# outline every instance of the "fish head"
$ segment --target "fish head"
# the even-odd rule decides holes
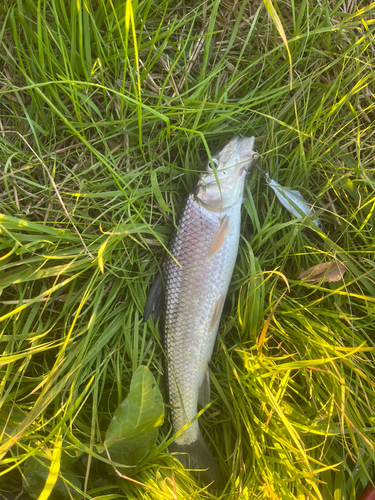
[[[255,137],[246,137],[242,138],[235,136],[217,153],[211,157],[215,167],[215,172],[212,168],[210,160],[207,165],[206,170],[199,179],[196,193],[196,197],[203,207],[212,211],[222,211],[230,208],[240,199],[242,199],[246,174],[251,164],[252,160],[257,154],[253,149]]]

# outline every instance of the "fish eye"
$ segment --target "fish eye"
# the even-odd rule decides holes
[[[216,169],[219,165],[219,161],[215,158],[212,158],[212,162],[214,163]],[[210,159],[209,161],[208,159],[207,166],[207,170],[212,170],[211,165]]]

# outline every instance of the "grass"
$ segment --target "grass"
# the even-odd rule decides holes
[[[210,498],[165,450],[171,436],[168,412],[155,447],[125,478],[118,477],[102,452],[104,436],[115,410],[128,393],[132,375],[141,363],[148,366],[158,381],[166,402],[161,341],[157,324],[142,322],[144,304],[187,192],[191,190],[208,153],[234,135],[255,136],[262,167],[281,184],[298,190],[320,210],[323,230],[307,228],[288,214],[255,171],[246,189],[239,254],[211,365],[212,403],[201,418],[202,429],[228,481],[223,499],[357,499],[373,476],[375,455],[374,330],[375,294],[374,203],[375,104],[374,4],[354,0],[281,2],[134,2],[13,0],[0,6],[0,291],[0,491],[20,491],[21,481],[39,485],[61,481],[49,498],[134,499]],[[346,264],[345,280],[335,283],[311,283],[297,279],[302,269],[333,260]],[[46,487],[40,498],[48,498],[50,491]]]

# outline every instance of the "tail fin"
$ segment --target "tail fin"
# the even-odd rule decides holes
[[[175,457],[179,460],[184,467],[190,469],[198,469],[195,473],[200,481],[205,485],[212,483],[211,488],[217,494],[221,493],[226,483],[224,476],[211,453],[201,434],[199,432],[197,440],[187,445],[181,445],[174,443],[169,447],[171,452],[175,453]]]

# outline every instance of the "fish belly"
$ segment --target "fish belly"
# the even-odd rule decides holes
[[[237,256],[240,227],[241,200],[224,213],[211,212],[201,206],[194,196],[190,194],[181,217],[178,228],[171,242],[169,250],[174,259],[168,256],[165,262],[163,271],[165,290],[165,347],[167,359],[167,367],[169,400],[171,407],[173,431],[177,432],[192,419],[196,416],[197,412],[199,390],[204,379],[212,353],[221,315]],[[176,445],[188,445],[196,441],[199,436],[198,420],[196,421],[175,440]],[[221,230],[224,219],[225,231]]]

